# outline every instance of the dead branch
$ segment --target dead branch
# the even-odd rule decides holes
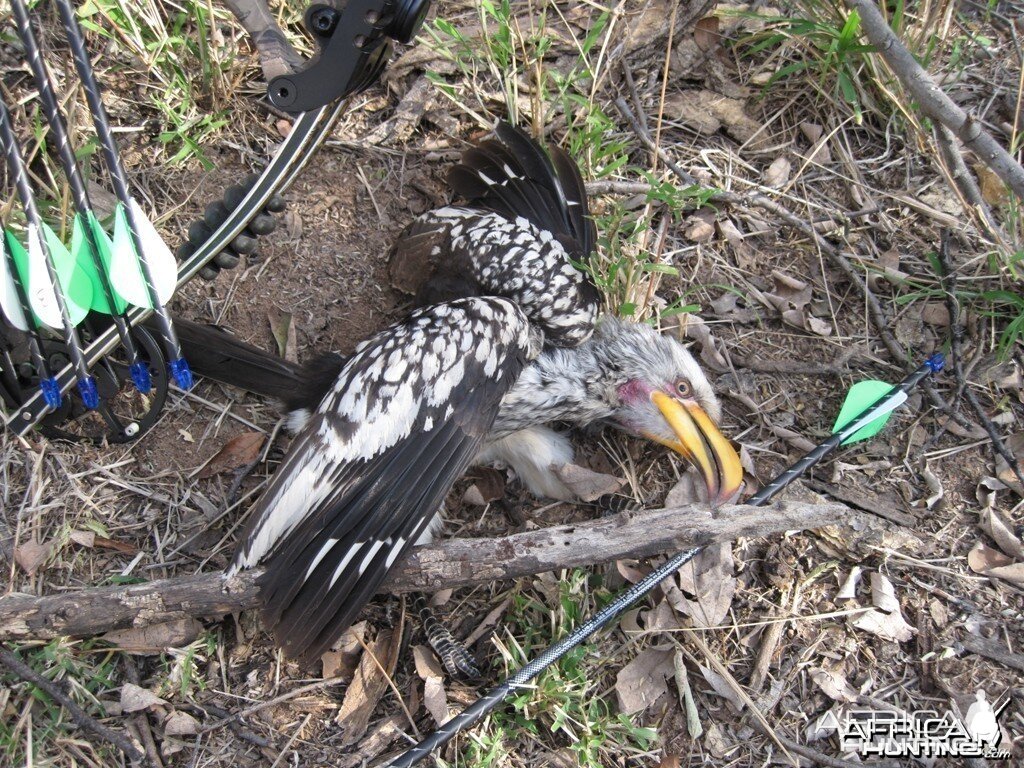
[[[918,103],[925,115],[947,127],[989,167],[1020,199],[1024,199],[1024,169],[1001,144],[994,139],[973,116],[969,115],[945,94],[897,37],[877,7],[875,0],[846,0],[847,6],[859,14],[866,37],[877,49],[895,75]]]
[[[814,504],[784,501],[760,508],[734,504],[716,509],[701,505],[617,515],[573,525],[564,525],[490,539],[453,539],[414,549],[393,571],[381,591],[396,593],[460,587],[627,558],[643,558],[680,550],[702,543],[764,536],[786,530],[813,529],[848,517],[852,512],[845,505],[833,503]],[[166,622],[187,617],[213,618],[258,606],[257,569],[226,579],[219,572],[126,586],[89,588],[66,594],[41,597],[12,594],[0,598],[0,640],[49,639],[63,635],[84,636]]]

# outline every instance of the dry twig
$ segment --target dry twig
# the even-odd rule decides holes
[[[90,732],[115,746],[133,761],[140,761],[143,757],[142,752],[123,735],[114,731],[101,723],[91,716],[70,698],[58,685],[39,674],[6,648],[0,646],[0,662],[20,679],[33,685],[43,691],[66,710],[74,723],[81,728]]]

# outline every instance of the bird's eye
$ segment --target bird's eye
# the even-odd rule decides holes
[[[675,386],[677,394],[682,397],[690,397],[692,394],[692,388],[689,382],[684,379],[681,379],[677,381]]]

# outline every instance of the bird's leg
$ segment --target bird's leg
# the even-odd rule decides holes
[[[481,675],[471,654],[435,616],[423,594],[417,592],[413,597],[413,607],[419,615],[429,644],[440,659],[447,672],[453,677],[463,679],[475,679]]]

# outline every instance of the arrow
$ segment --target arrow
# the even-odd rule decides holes
[[[524,686],[548,667],[600,629],[623,614],[629,607],[702,551],[703,547],[698,547],[677,554],[661,566],[623,592],[612,602],[599,611],[589,620],[492,689],[461,713],[449,720],[427,737],[388,763],[386,768],[408,768],[426,757],[434,750],[447,744],[456,734],[478,722],[515,690]],[[748,500],[749,505],[762,506],[797,478],[841,445],[849,441],[867,427],[874,428],[876,420],[887,421],[894,409],[893,400],[905,402],[908,392],[925,378],[942,370],[945,361],[941,354],[935,354],[895,387],[886,384],[883,394],[859,408],[838,430]],[[854,398],[864,398],[863,389]]]
[[[69,352],[78,383],[78,389],[86,408],[96,409],[99,399],[94,378],[90,375],[76,326],[88,312],[91,295],[91,285],[57,237],[43,223],[35,204],[24,160],[21,155],[6,104],[0,98],[0,142],[26,218],[28,250],[25,264],[25,251],[11,246],[14,239],[11,233],[5,232],[6,250],[10,255],[11,268],[7,277],[23,288],[32,320],[62,331],[64,342]],[[27,327],[29,318],[23,308],[21,320]],[[41,380],[52,378],[39,369]]]
[[[183,389],[190,389],[193,382],[191,370],[183,357],[170,315],[164,306],[176,289],[177,267],[174,257],[129,191],[126,173],[121,162],[80,29],[70,0],[57,0],[57,4],[68,39],[77,71],[81,80],[118,203],[115,213],[115,226],[109,275],[114,288],[121,297],[138,306],[153,310],[157,319],[157,327],[167,354],[169,370],[178,386]]]
[[[50,409],[55,410],[60,407],[62,400],[59,384],[50,371],[42,351],[42,340],[22,282],[15,278],[17,271],[14,256],[15,249],[23,250],[21,244],[6,230],[3,234],[3,259],[0,259],[0,308],[11,323],[17,328],[27,333],[30,356],[40,380],[39,386],[45,402]]]
[[[149,367],[140,358],[130,332],[130,324],[126,316],[127,304],[114,290],[108,278],[112,268],[111,243],[94,213],[70,142],[66,125],[60,112],[58,101],[40,52],[40,46],[33,30],[24,0],[12,0],[12,7],[19,36],[25,48],[44,112],[58,150],[59,158],[70,187],[76,213],[72,225],[71,256],[90,280],[92,287],[90,308],[110,316],[128,356],[130,376],[139,392],[146,394],[152,389]]]

